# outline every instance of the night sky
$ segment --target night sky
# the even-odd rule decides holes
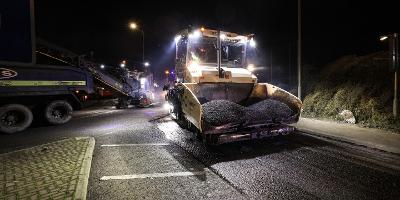
[[[220,28],[224,30],[241,33],[255,33],[261,62],[266,66],[270,65],[271,57],[277,79],[290,73],[293,77],[296,67],[297,13],[297,0],[273,0],[235,1],[184,1],[180,2],[164,1],[164,3],[149,0],[145,1],[65,1],[35,0],[36,23],[37,35],[52,42],[81,54],[88,54],[93,50],[95,59],[99,62],[117,66],[121,60],[141,61],[141,33],[130,30],[128,26],[130,21],[136,21],[145,33],[145,48],[146,60],[151,61],[151,70],[157,74],[167,68],[173,68],[174,52],[170,47],[176,32],[189,26],[200,27]],[[385,45],[380,43],[378,39],[379,35],[391,32],[399,32],[400,25],[396,13],[400,10],[393,5],[393,1],[351,1],[337,0],[331,1],[309,0],[303,0],[303,63],[319,66],[330,62],[341,56],[349,54],[356,54],[360,55],[386,49]],[[260,72],[261,79],[267,79],[264,72]]]

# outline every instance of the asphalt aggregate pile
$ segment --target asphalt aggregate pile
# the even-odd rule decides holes
[[[285,103],[275,100],[271,99],[268,99],[261,101],[252,105],[251,105],[245,109],[246,114],[246,118],[248,122],[265,121],[277,121],[290,117],[293,113],[293,112]]]
[[[225,100],[213,100],[202,105],[203,117],[204,122],[205,122],[210,125],[214,126],[218,126],[227,124],[232,123],[241,123],[245,122],[246,118],[245,117],[245,107],[242,106],[233,102]]]
[[[208,102],[202,105],[203,111],[203,118],[204,122],[210,125],[215,126],[219,126],[231,123],[235,124],[238,123],[250,122],[248,123],[263,121],[278,121],[290,117],[294,112],[284,103],[276,100],[268,99],[254,104],[247,107],[242,106],[233,102],[225,100],[216,100]]]

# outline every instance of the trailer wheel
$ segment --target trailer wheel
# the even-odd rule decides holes
[[[72,113],[73,109],[71,105],[67,101],[63,100],[55,100],[57,101],[53,101],[46,105],[44,113],[45,120],[50,124],[54,125],[58,125],[66,123],[72,118]]]
[[[33,116],[31,110],[25,106],[20,104],[11,104],[0,107],[0,132],[10,134],[25,130],[26,128],[30,126],[33,120]]]

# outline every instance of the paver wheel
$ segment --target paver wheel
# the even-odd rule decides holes
[[[20,104],[10,104],[0,107],[0,132],[10,134],[25,130],[27,128],[30,126],[33,120],[33,116],[31,110],[25,106]]]
[[[45,119],[49,124],[56,125],[67,123],[72,117],[72,113],[73,109],[69,102],[68,102],[64,100],[55,100],[57,101],[53,101],[46,105],[44,112],[44,115]]]

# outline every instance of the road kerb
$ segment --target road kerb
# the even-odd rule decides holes
[[[350,144],[364,147],[380,151],[394,154],[395,155],[400,155],[400,153],[397,151],[390,148],[384,147],[379,145],[373,144],[367,142],[359,141],[352,139],[342,137],[334,136],[330,134],[326,134],[313,131],[307,129],[299,128],[296,127],[296,131],[297,130],[305,134],[308,134],[313,136],[325,138],[337,141],[348,143]]]
[[[93,155],[93,153],[95,145],[95,139],[92,137],[76,137],[77,140],[84,139],[89,139],[89,143],[86,152],[83,156],[84,156],[83,161],[80,172],[78,182],[76,187],[75,198],[73,199],[85,200],[86,198],[87,193],[88,181],[90,173],[91,163]]]

